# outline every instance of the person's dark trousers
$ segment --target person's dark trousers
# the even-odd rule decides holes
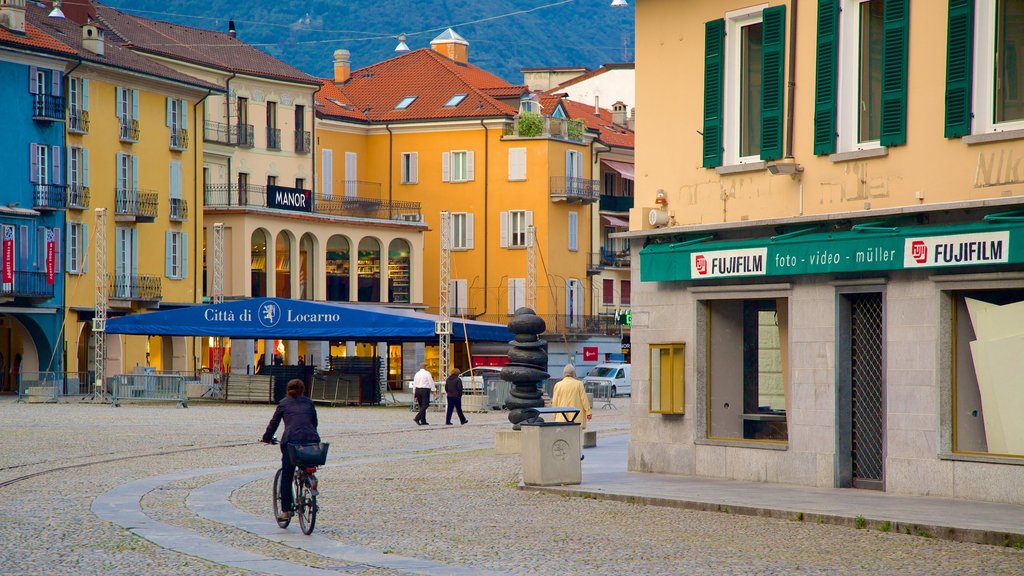
[[[457,411],[461,424],[466,424],[467,420],[464,415],[462,407],[461,397],[447,396],[447,403],[446,424],[451,424],[451,419],[453,410]]]
[[[293,510],[293,497],[292,488],[295,471],[295,467],[290,461],[288,456],[286,443],[280,445],[282,453],[282,474],[280,488],[281,506],[281,510],[289,512]]]
[[[427,424],[426,419],[426,413],[430,400],[430,388],[416,388],[414,391],[414,395],[419,409],[414,421],[421,424]]]

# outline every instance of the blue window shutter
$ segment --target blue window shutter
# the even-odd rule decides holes
[[[38,144],[32,143],[30,145],[30,182],[34,183],[38,183]]]
[[[131,272],[132,276],[138,276],[138,240],[137,229],[133,228],[128,228],[131,240]]]
[[[816,67],[813,154],[818,155],[834,153],[836,149],[837,129],[837,88],[839,33],[839,7],[838,0],[819,0],[817,14]]]
[[[81,93],[82,109],[88,112],[89,108],[89,79],[81,79]]]
[[[165,231],[165,276],[169,278],[174,278],[172,262],[173,262],[173,236],[175,233],[171,231]]]
[[[171,97],[166,97],[165,102],[165,110],[166,126],[170,127],[172,123],[172,107],[176,105],[176,103]]]
[[[782,5],[763,9],[763,33],[760,148],[760,159],[765,160],[773,160],[783,157],[783,120],[785,96],[784,86],[785,64],[785,52],[786,6]]]
[[[80,169],[81,177],[81,182],[83,186],[88,187],[89,185],[89,150],[86,148],[82,148],[82,160]]]
[[[703,156],[702,167],[711,168],[722,165],[723,151],[722,119],[723,107],[724,59],[725,31],[725,19],[718,19],[705,23],[704,101],[703,134]]]
[[[181,279],[186,279],[188,276],[188,247],[187,234],[183,231],[180,236],[181,261],[180,276]]]
[[[115,231],[115,252],[114,256],[115,264],[115,276],[122,276],[126,274],[125,267],[125,263],[120,255],[123,253],[124,239],[123,228],[117,228]]]
[[[883,67],[881,93],[881,122],[880,145],[885,146],[906,145],[906,137],[908,59],[909,0],[886,0],[884,5],[883,26]]]
[[[138,109],[139,105],[138,100],[138,90],[130,90],[131,98],[131,118],[134,120],[138,120]]]
[[[971,134],[972,108],[974,22],[975,4],[974,0],[949,0],[948,14],[944,136],[948,138],[962,137]]]
[[[138,156],[134,155],[130,155],[131,165],[131,181],[130,185],[131,189],[137,191],[138,189]]]
[[[123,89],[118,85],[115,90],[116,104],[115,112],[115,116],[120,118],[122,111],[124,103],[124,96]]]
[[[188,128],[188,105],[186,100],[180,100],[180,124],[182,128]]]

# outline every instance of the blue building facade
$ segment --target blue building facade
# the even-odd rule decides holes
[[[64,298],[64,212],[68,207],[66,150],[65,145],[65,71],[72,65],[70,60],[50,54],[45,50],[13,45],[0,39],[0,195],[0,392],[17,393],[19,376],[30,378],[34,372],[63,371],[62,329]]]

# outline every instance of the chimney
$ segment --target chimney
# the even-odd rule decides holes
[[[468,49],[469,43],[451,28],[448,29],[431,41],[431,48],[435,51],[457,62],[468,63]]]
[[[228,35],[232,38],[236,38],[236,29],[235,24],[233,20],[229,20],[228,27]]]
[[[623,127],[627,127],[627,107],[623,102],[617,101],[612,107],[612,120],[613,124]]]
[[[636,110],[634,106],[630,112],[630,117],[628,121],[628,127],[630,131],[635,131],[636,119]]]
[[[22,34],[25,32],[25,5],[26,0],[0,0],[0,25],[10,31]]]
[[[104,56],[104,31],[90,22],[82,26],[82,45],[84,49],[101,56]]]
[[[350,53],[348,50],[341,49],[334,52],[334,83],[344,83],[349,79],[351,70]]]

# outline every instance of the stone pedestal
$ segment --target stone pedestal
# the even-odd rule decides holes
[[[495,454],[519,454],[521,451],[521,443],[522,431],[518,430],[501,430],[496,433],[495,450]]]
[[[542,486],[580,484],[582,480],[581,455],[581,437],[579,425],[574,423],[555,422],[542,422],[521,424],[522,438],[521,450],[523,467],[523,481],[525,485]]]

